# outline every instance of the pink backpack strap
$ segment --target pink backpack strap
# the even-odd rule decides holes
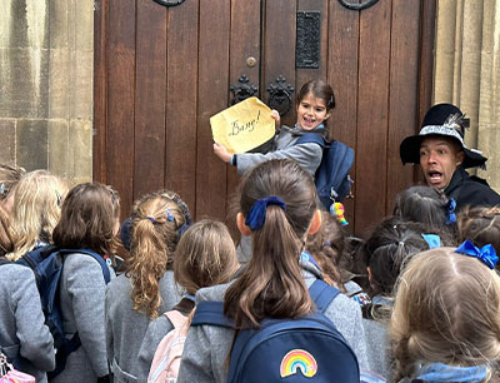
[[[187,327],[185,325],[188,319],[187,317],[176,310],[173,310],[163,313],[172,324],[174,328],[174,329],[178,329],[181,330],[179,335],[184,335],[188,332],[188,328],[183,329],[183,327]]]

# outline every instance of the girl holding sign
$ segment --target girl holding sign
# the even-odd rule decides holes
[[[295,144],[304,133],[314,131],[326,138],[327,134],[326,123],[331,111],[335,106],[335,100],[333,91],[330,85],[320,80],[312,80],[303,85],[297,97],[296,105],[297,121],[294,128],[283,126],[274,139],[275,149],[264,154],[256,153],[230,154],[224,146],[218,143],[214,143],[214,152],[223,161],[237,167],[238,173],[243,174],[261,163],[274,159],[294,159],[306,171],[313,176],[321,163],[324,148],[314,142]],[[278,111],[273,110],[271,116],[279,125],[280,117]]]

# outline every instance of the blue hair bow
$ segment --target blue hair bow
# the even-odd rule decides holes
[[[454,252],[462,254],[477,258],[491,269],[494,269],[499,259],[494,248],[490,243],[486,245],[481,248],[476,247],[473,243],[466,239]]]
[[[284,211],[286,211],[286,206],[284,201],[280,198],[276,196],[273,196],[262,199],[255,202],[246,218],[245,223],[252,231],[255,231],[261,229],[265,222],[266,210],[269,205],[276,205],[280,207]]]
[[[446,225],[450,225],[456,223],[456,216],[455,212],[456,206],[456,202],[452,197],[447,204],[446,208],[447,212],[447,219],[445,223]]]

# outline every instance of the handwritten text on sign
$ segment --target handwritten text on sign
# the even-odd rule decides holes
[[[264,104],[258,98],[252,97],[241,102],[211,117],[210,122],[211,124],[214,141],[224,145],[230,153],[244,153],[261,145],[273,137],[275,133],[275,122],[271,117],[271,109]]]

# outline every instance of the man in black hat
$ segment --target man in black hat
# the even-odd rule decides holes
[[[409,163],[420,164],[426,181],[429,186],[442,191],[450,198],[454,198],[457,204],[457,211],[467,205],[474,206],[480,205],[489,206],[500,205],[500,196],[488,186],[485,180],[475,176],[469,176],[465,169],[479,166],[484,168],[487,160],[479,151],[467,148],[464,141],[465,129],[469,127],[469,121],[458,107],[450,104],[440,104],[432,107],[426,114],[419,134],[405,138],[400,146],[400,156],[403,164]]]

